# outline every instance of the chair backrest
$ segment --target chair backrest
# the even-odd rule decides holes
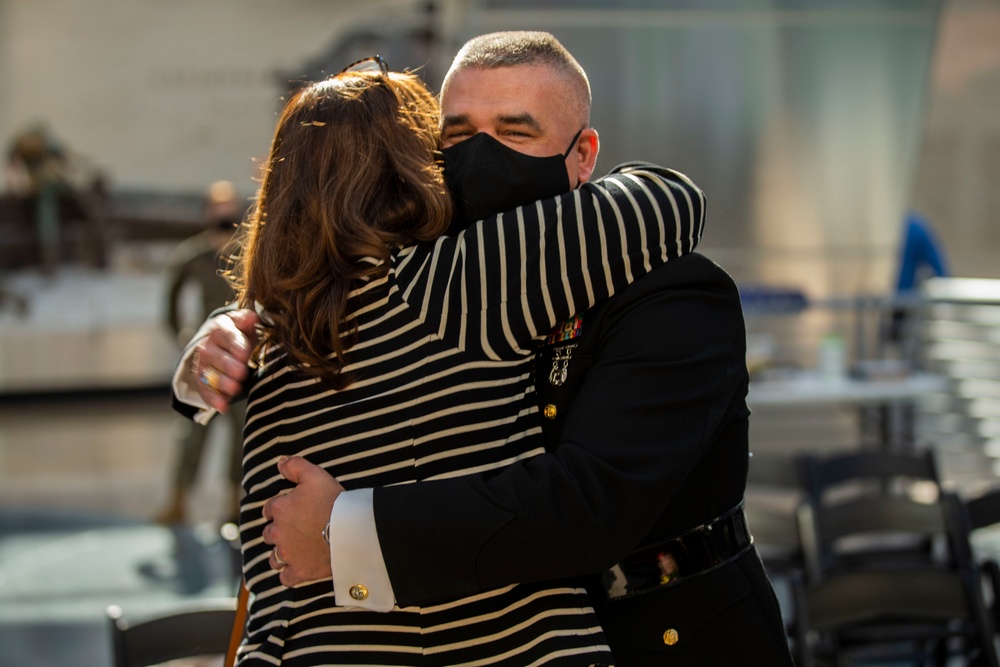
[[[235,598],[223,598],[193,602],[160,614],[135,620],[126,618],[121,608],[117,606],[110,606],[105,613],[110,621],[114,667],[145,667],[183,658],[207,655],[226,655],[236,608]]]
[[[976,530],[1000,524],[1000,487],[995,487],[966,500],[965,503],[971,530]]]
[[[949,534],[942,505],[938,502],[928,504],[897,496],[871,495],[852,499],[838,504],[830,505],[808,500],[799,506],[797,516],[806,572],[811,581],[818,581],[831,571],[872,567],[893,567],[906,564],[930,564],[949,560],[948,546]]]
[[[797,517],[806,571],[811,580],[816,580],[823,572],[843,567],[847,559],[856,564],[892,558],[931,562],[935,555],[935,547],[948,538],[941,500],[940,478],[933,452],[905,453],[876,450],[858,450],[824,456],[804,455],[799,459],[800,473],[807,500],[799,508]],[[919,501],[914,497],[917,490],[921,491]],[[851,551],[842,547],[849,542]]]
[[[852,483],[860,484],[873,483],[883,492],[899,491],[893,485],[909,488],[914,482],[926,482],[938,487],[940,478],[933,452],[929,450],[917,453],[906,453],[877,450],[863,450],[840,453],[824,457],[806,455],[801,458],[801,476],[807,494],[818,502],[823,502],[828,492]]]

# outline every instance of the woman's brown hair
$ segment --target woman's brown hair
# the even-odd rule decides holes
[[[252,308],[256,302],[267,311],[258,352],[276,343],[306,372],[321,378],[334,388],[344,388],[352,380],[341,372],[354,337],[353,327],[346,322],[348,294],[365,280],[386,274],[391,249],[441,236],[450,224],[451,204],[437,160],[439,108],[436,101],[417,76],[405,73],[346,72],[307,86],[295,93],[281,112],[254,206],[248,219],[230,272],[241,307]],[[378,266],[362,258],[382,260]]]

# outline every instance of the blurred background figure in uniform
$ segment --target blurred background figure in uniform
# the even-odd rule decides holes
[[[225,268],[224,251],[243,216],[246,206],[238,197],[235,187],[229,181],[216,181],[206,190],[202,218],[205,230],[177,245],[166,264],[168,290],[166,306],[166,322],[182,349],[190,340],[209,313],[234,299],[234,292],[221,272]],[[242,451],[242,430],[245,410],[243,402],[237,402],[224,417],[205,426],[181,418],[176,422],[179,438],[179,452],[170,499],[155,519],[163,524],[187,521],[189,498],[202,461],[209,429],[218,421],[228,432],[227,442],[229,447],[227,479],[230,484],[226,520],[237,518],[241,489]],[[191,288],[198,292],[197,299],[192,299]]]
[[[59,196],[72,188],[69,184],[69,164],[65,153],[60,144],[53,139],[45,126],[41,124],[35,124],[15,136],[8,151],[6,169],[7,191],[23,199],[29,219],[33,220],[40,252],[41,265],[44,273],[50,274],[54,272],[60,257]]]
[[[14,204],[20,225],[32,228],[14,235],[31,245],[20,255],[37,260],[45,276],[54,274],[67,249],[71,248],[90,264],[103,269],[107,263],[107,195],[104,175],[80,155],[70,152],[54,136],[44,123],[38,121],[12,137],[6,154],[5,173],[5,198]]]

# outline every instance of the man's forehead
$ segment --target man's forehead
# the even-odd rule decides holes
[[[546,104],[546,100],[554,96],[560,97],[566,94],[566,83],[550,66],[532,64],[489,68],[471,67],[449,74],[441,94],[442,113],[449,115],[459,115],[474,110],[479,113],[488,111],[495,115],[515,116],[526,113],[538,116],[540,111],[534,108]]]
[[[441,96],[441,111],[444,116],[486,116],[497,118],[502,116],[511,117],[532,113],[532,107],[537,106],[531,95],[522,91],[511,90],[508,94],[488,87],[453,87]]]

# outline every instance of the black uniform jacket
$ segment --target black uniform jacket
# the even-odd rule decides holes
[[[549,451],[491,474],[374,489],[374,506],[380,544],[399,605],[423,604],[519,582],[564,579],[573,584],[596,585],[599,574],[640,546],[659,542],[705,522],[743,501],[748,459],[748,421],[744,323],[737,288],[723,269],[701,255],[691,254],[666,263],[565,328],[579,335],[548,344],[539,356],[536,376],[541,411],[555,417],[541,420]],[[650,593],[606,603],[594,598],[618,667],[665,665],[708,667],[727,665],[774,667],[791,665],[777,603],[755,549],[732,564]],[[672,646],[663,641],[669,629],[676,633]],[[563,384],[551,384],[554,376],[566,375]],[[177,410],[193,412],[175,401]]]
[[[590,581],[641,545],[659,542],[706,522],[742,502],[748,464],[748,376],[745,360],[745,330],[737,288],[726,272],[702,255],[692,254],[671,261],[582,316],[539,355],[536,380],[549,452],[492,474],[374,489],[374,509],[380,544],[399,605],[425,603],[519,582],[582,577]],[[758,665],[772,667],[791,664],[777,602],[755,549],[731,564],[646,594],[596,605],[617,665]]]

